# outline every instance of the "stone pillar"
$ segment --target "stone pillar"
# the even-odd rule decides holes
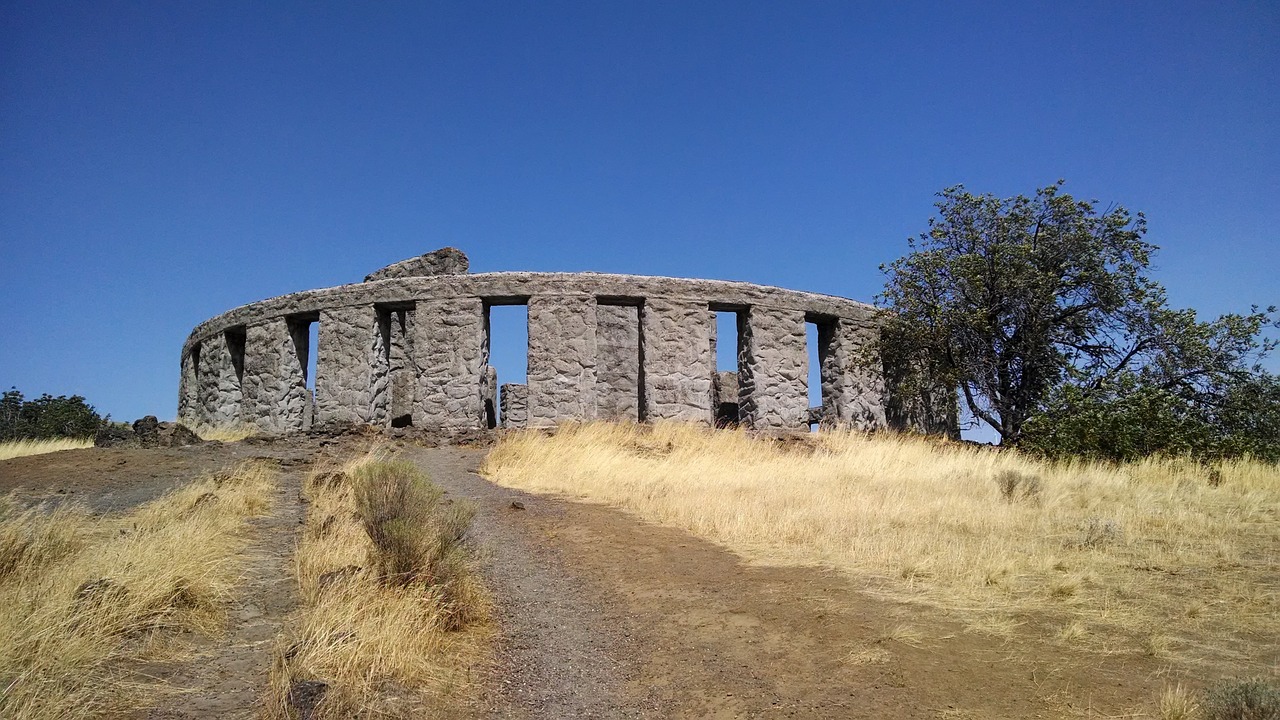
[[[639,422],[640,331],[639,308],[635,306],[597,305],[596,343],[597,347],[596,396],[597,418],[602,420]]]
[[[534,296],[528,302],[528,427],[550,427],[564,421],[591,421],[596,417],[596,300],[591,297],[561,296]]]
[[[715,358],[712,352],[712,340],[715,336],[714,314],[709,313],[707,303],[649,299],[642,308],[642,329],[644,401],[644,419],[712,423],[712,375],[715,369]]]
[[[482,300],[476,297],[426,299],[418,301],[414,324],[413,352],[418,370],[418,390],[412,421],[415,427],[450,430],[471,430],[485,427],[481,390],[482,375],[487,361],[484,351],[484,323]]]
[[[868,362],[862,353],[877,331],[874,323],[842,318],[833,318],[818,324],[820,370],[822,385],[823,426],[867,431],[884,429],[887,425],[884,402],[885,389],[881,370]]]
[[[808,391],[808,360],[804,311],[783,310],[756,306],[739,315],[740,354],[739,363],[740,419],[751,428],[764,431],[807,430],[809,418]]]
[[[306,428],[307,410],[311,402],[310,392],[306,386],[303,359],[298,355],[295,333],[285,318],[277,318],[247,328],[246,335],[244,395],[245,421],[265,431],[276,432],[298,431]]]
[[[192,344],[190,350],[181,356],[181,365],[178,409],[177,414],[178,421],[189,425],[202,423],[202,419],[196,411],[199,405],[196,360],[199,354],[200,343]]]
[[[500,405],[501,427],[511,429],[525,428],[527,424],[527,385],[521,384],[503,384],[500,388]]]
[[[198,414],[203,423],[212,427],[231,427],[240,424],[242,395],[240,384],[224,334],[219,333],[202,342],[196,374],[198,378]]]
[[[382,342],[379,331],[377,310],[371,305],[355,306],[320,310],[315,390],[317,423],[374,423],[374,375]]]

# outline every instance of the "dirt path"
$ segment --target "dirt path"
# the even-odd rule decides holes
[[[229,628],[225,636],[200,648],[196,656],[172,669],[165,677],[166,684],[176,692],[144,718],[253,718],[259,715],[260,701],[267,686],[272,644],[296,605],[296,585],[292,556],[303,514],[299,496],[302,473],[298,470],[283,470],[279,478],[271,515],[251,519],[253,541],[245,553],[246,570],[229,614]]]
[[[486,573],[498,599],[505,642],[487,699],[489,716],[532,718],[625,717],[718,718],[1013,718],[1114,717],[1151,702],[1150,677],[1159,668],[1150,658],[1084,656],[1064,661],[1061,648],[1013,647],[918,607],[879,600],[859,591],[847,579],[819,569],[749,566],[719,547],[673,529],[654,526],[609,508],[536,496],[501,488],[473,474],[484,452],[445,447],[407,453],[454,496],[471,498],[479,507],[473,533],[488,552]]]

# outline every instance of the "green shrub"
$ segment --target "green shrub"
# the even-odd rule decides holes
[[[1226,681],[1207,690],[1202,705],[1202,710],[1205,720],[1280,720],[1280,688],[1260,678]]]
[[[475,510],[472,505],[445,499],[443,490],[431,483],[424,473],[409,461],[371,462],[358,467],[351,473],[358,515],[374,547],[370,563],[383,583],[402,587],[419,586],[438,597],[453,625],[458,627],[466,623],[472,606],[469,595],[475,591],[466,566],[467,558],[463,545]]]

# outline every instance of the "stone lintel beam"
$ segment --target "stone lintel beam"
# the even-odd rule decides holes
[[[596,331],[597,319],[595,298],[588,296],[533,296],[528,303],[528,427],[551,427],[565,421],[590,421],[596,418]]]
[[[642,325],[644,397],[644,419],[710,423],[713,418],[712,375],[715,369],[715,360],[711,351],[714,334],[714,315],[709,312],[706,302],[649,299],[642,309]]]
[[[413,352],[417,359],[418,389],[412,420],[414,427],[450,430],[470,430],[483,428],[482,380],[487,358],[485,353],[483,304],[479,297],[459,297],[455,298],[434,298],[418,300],[415,314]]]

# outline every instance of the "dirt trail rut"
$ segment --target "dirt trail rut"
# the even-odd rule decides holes
[[[178,692],[148,714],[153,718],[251,718],[259,716],[260,700],[267,685],[272,644],[296,605],[295,578],[292,555],[303,514],[299,500],[300,472],[281,472],[272,514],[251,520],[252,540],[246,551],[246,570],[229,615],[229,630],[226,636],[200,650],[194,658],[181,664],[167,680],[166,684]]]

